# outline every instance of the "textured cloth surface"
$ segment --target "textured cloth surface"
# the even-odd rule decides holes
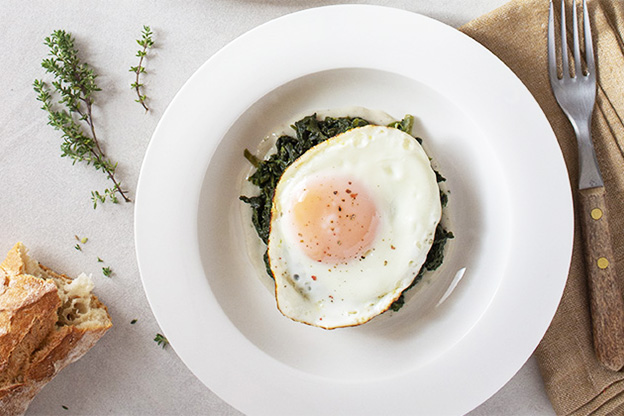
[[[584,259],[577,216],[573,253],[568,280],[560,305],[551,325],[536,352],[546,389],[557,415],[615,415],[624,413],[624,372],[615,372],[604,369],[595,358],[593,351]],[[624,267],[624,206],[622,199],[624,192],[624,49],[624,2],[617,0],[590,0],[588,4],[596,54],[598,83],[597,104],[593,120],[593,137],[605,184],[617,273],[623,287]],[[513,0],[496,10],[463,26],[461,30],[488,48],[511,68],[531,92],[545,113],[557,137],[568,168],[572,189],[577,190],[578,172],[576,139],[571,125],[553,97],[548,79],[546,42],[549,2],[544,0]]]

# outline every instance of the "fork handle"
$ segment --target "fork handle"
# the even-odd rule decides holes
[[[589,291],[594,347],[597,358],[602,365],[612,370],[617,371],[624,367],[624,298],[617,280],[614,258],[609,229],[604,187],[580,189],[581,223],[583,236]]]

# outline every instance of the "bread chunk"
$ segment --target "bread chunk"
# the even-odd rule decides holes
[[[94,284],[87,275],[81,274],[74,279],[52,271],[28,256],[25,246],[18,242],[9,252],[0,266],[0,415],[22,415],[34,397],[56,374],[69,364],[79,359],[97,342],[112,325],[107,309],[92,292]]]

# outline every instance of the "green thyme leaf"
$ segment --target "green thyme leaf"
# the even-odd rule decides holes
[[[154,339],[155,342],[163,348],[165,348],[169,343],[168,339],[163,335],[159,333],[157,333]]]

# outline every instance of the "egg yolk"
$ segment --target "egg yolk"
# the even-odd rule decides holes
[[[333,264],[347,261],[363,255],[371,244],[375,236],[379,218],[375,204],[365,188],[349,178],[323,178],[307,182],[299,194],[291,209],[293,225],[298,243],[307,256],[316,261]]]

